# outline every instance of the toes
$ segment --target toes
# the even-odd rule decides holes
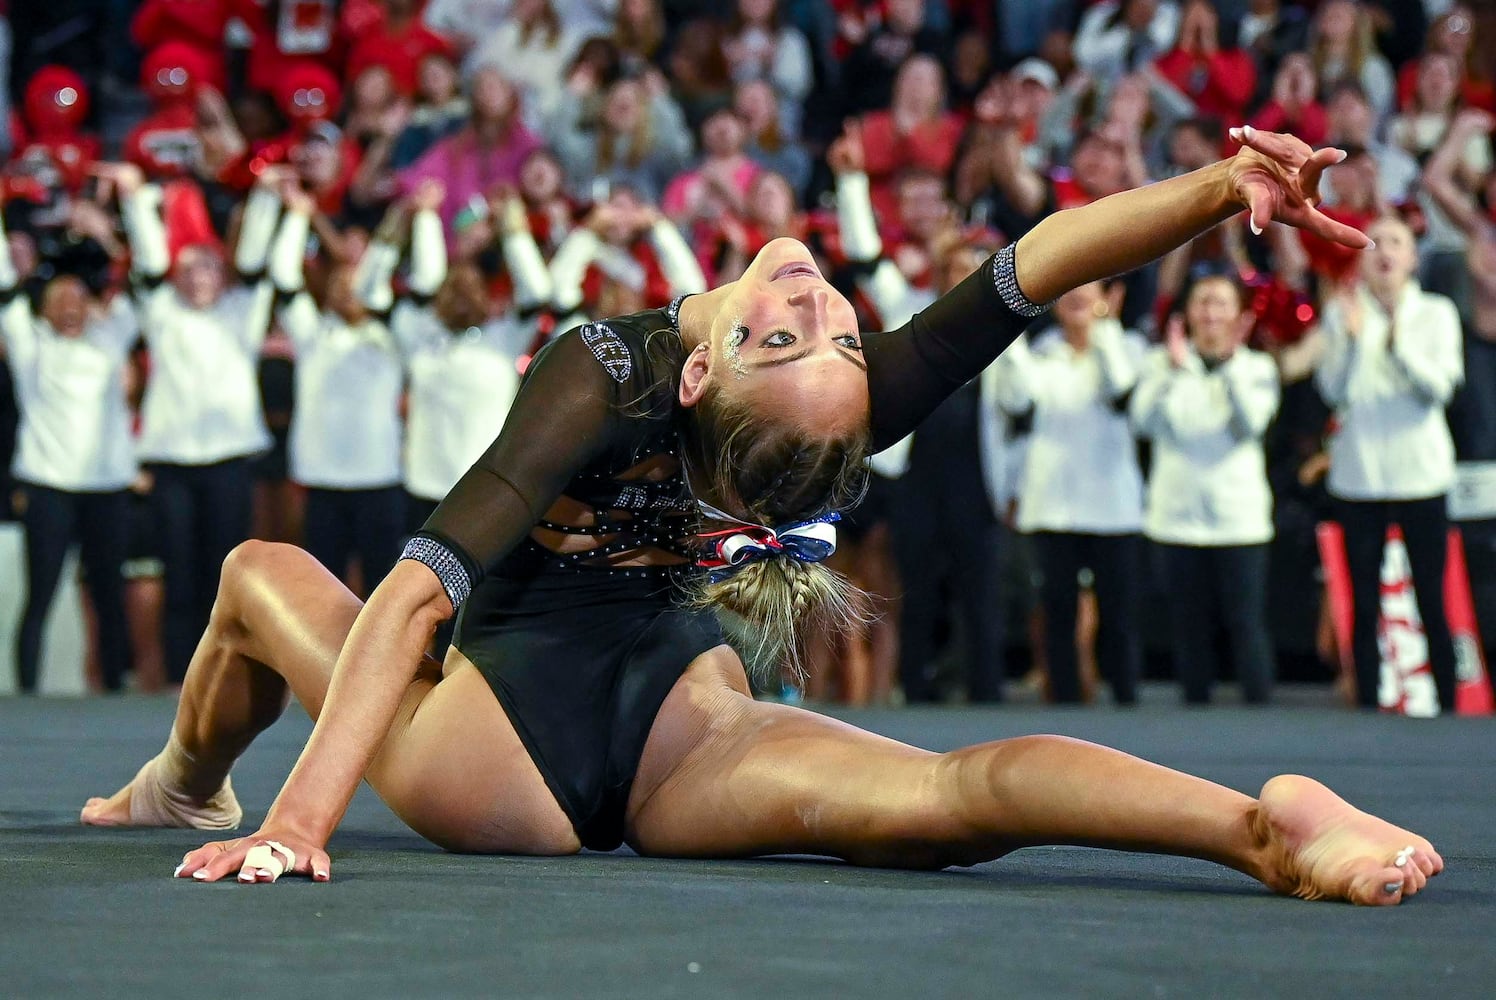
[[[1407,884],[1407,873],[1405,869],[1390,865],[1383,868],[1373,870],[1353,880],[1348,895],[1352,902],[1362,905],[1395,905],[1402,900]]]
[[[99,797],[89,798],[80,813],[80,822],[85,825],[100,825],[107,826],[118,825],[108,812],[111,800]]]

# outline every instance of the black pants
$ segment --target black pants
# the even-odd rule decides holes
[[[26,537],[27,596],[17,636],[16,655],[19,689],[27,693],[37,689],[45,621],[54,599],[68,548],[78,541],[86,583],[97,616],[100,663],[103,683],[109,691],[119,690],[129,665],[130,649],[125,615],[122,567],[127,552],[128,491],[96,493],[67,492],[34,485],[23,485],[27,503],[22,519]]]
[[[1358,702],[1364,707],[1377,708],[1381,661],[1377,635],[1380,607],[1380,576],[1387,527],[1394,522],[1401,527],[1416,595],[1416,600],[1428,646],[1428,655],[1442,711],[1453,712],[1456,684],[1456,658],[1444,606],[1444,585],[1447,549],[1447,524],[1446,497],[1440,496],[1427,499],[1407,501],[1340,501],[1337,511],[1343,528],[1354,610],[1352,652],[1356,674]]]
[[[341,490],[314,488],[307,489],[304,519],[304,548],[340,578],[346,578],[350,557],[357,555],[362,568],[365,587],[371,591],[393,566],[399,554],[406,522],[406,495],[399,486],[371,489]]]
[[[1142,662],[1141,643],[1136,627],[1138,597],[1141,585],[1140,535],[1109,536],[1073,533],[1041,532],[1032,535],[1043,576],[1042,598],[1045,610],[1045,644],[1049,667],[1051,692],[1055,702],[1068,703],[1082,700],[1075,632],[1079,594],[1078,574],[1083,567],[1092,570],[1099,615],[1098,664],[1102,676],[1110,683],[1117,704],[1135,703]]]
[[[1212,547],[1159,544],[1155,546],[1160,582],[1169,602],[1174,669],[1186,702],[1200,704],[1209,703],[1212,683],[1220,676],[1220,636],[1225,635],[1246,702],[1265,703],[1270,697],[1275,669],[1265,612],[1269,548],[1268,544]]]
[[[202,466],[155,464],[148,467],[154,477],[153,499],[161,538],[165,593],[164,637],[167,677],[172,683],[181,684],[197,645],[206,628],[217,591],[222,563],[231,550],[250,535],[253,479],[250,459],[240,458]]]
[[[913,512],[906,510],[895,520],[895,553],[903,586],[900,634],[900,680],[907,702],[932,702],[940,697],[935,674],[936,634],[940,615],[946,604],[942,584],[949,582],[948,590],[966,640],[963,662],[969,701],[994,702],[1002,700],[1005,662],[1002,592],[1005,529],[982,510],[973,513],[969,518],[904,516]],[[986,495],[976,497],[985,506]]]

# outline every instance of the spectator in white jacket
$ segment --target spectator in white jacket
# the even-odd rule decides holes
[[[1321,317],[1326,348],[1315,377],[1324,401],[1334,408],[1337,428],[1330,442],[1329,492],[1339,503],[1354,602],[1353,654],[1360,705],[1377,708],[1380,661],[1377,638],[1381,562],[1387,529],[1393,523],[1401,527],[1428,647],[1428,656],[1443,711],[1452,712],[1456,682],[1454,649],[1443,602],[1447,526],[1446,497],[1454,481],[1454,447],[1444,411],[1464,375],[1460,320],[1451,300],[1423,291],[1413,277],[1419,264],[1414,234],[1400,219],[1384,218],[1367,230],[1377,246],[1362,252],[1361,286],[1329,302]]]
[[[125,389],[125,368],[139,330],[127,299],[119,296],[106,304],[93,298],[83,280],[71,275],[56,276],[41,289],[39,312],[34,312],[10,253],[8,237],[0,223],[0,341],[13,376],[20,417],[12,471],[24,500],[20,515],[26,538],[26,598],[16,637],[18,691],[34,693],[39,677],[44,626],[60,579],[68,549],[77,541],[98,623],[98,650],[104,688],[119,691],[130,659],[122,573],[127,541],[123,526],[129,512],[129,487],[137,473]]]
[[[1151,351],[1129,407],[1136,432],[1153,443],[1147,493],[1144,535],[1154,542],[1160,581],[1169,601],[1174,669],[1188,704],[1207,704],[1219,669],[1222,636],[1229,645],[1236,674],[1248,703],[1269,701],[1275,668],[1265,615],[1269,544],[1273,534],[1272,501],[1261,440],[1279,405],[1279,379],[1273,358],[1245,347],[1254,317],[1244,306],[1242,289],[1228,276],[1211,276],[1196,281],[1184,295],[1184,315],[1170,318],[1165,345]]]
[[[277,316],[295,351],[295,401],[289,440],[289,478],[306,489],[303,546],[335,575],[347,580],[351,556],[358,556],[365,591],[370,591],[396,561],[405,530],[406,506],[401,481],[402,429],[400,411],[404,374],[400,353],[384,318],[369,311],[355,293],[360,281],[351,264],[337,265],[328,276],[322,309],[305,286],[303,268],[314,201],[290,178],[281,189],[287,209],[270,259],[270,274],[282,302]],[[374,255],[364,254],[363,268],[373,266]]]
[[[446,195],[435,181],[427,181],[413,194],[407,293],[396,300],[391,282],[401,252],[384,225],[369,248],[370,264],[360,268],[360,297],[373,314],[385,316],[405,362],[409,391],[403,479],[411,513],[406,526],[417,529],[500,431],[519,385],[518,360],[534,337],[534,321],[526,317],[533,306],[551,299],[549,275],[523,218],[523,210],[511,201],[503,212],[502,256],[514,282],[514,308],[495,317],[485,277],[473,263],[459,262],[449,268],[441,222],[435,208]],[[392,219],[406,211],[397,205]]]
[[[141,407],[137,455],[153,478],[153,498],[163,551],[165,595],[164,627],[167,678],[179,685],[208,621],[222,563],[232,547],[249,537],[253,488],[252,457],[269,449],[272,442],[263,415],[257,373],[258,358],[269,328],[274,292],[264,270],[279,211],[279,197],[265,185],[256,185],[245,206],[233,263],[241,282],[229,285],[224,260],[215,246],[186,245],[171,260],[158,187],[144,184],[140,169],[127,163],[101,169],[119,191],[132,254],[132,277],[141,330],[150,353],[150,372]]]
[[[1120,284],[1108,296],[1098,282],[1068,292],[1055,303],[1054,315],[1059,325],[1029,343],[1025,334],[1001,356],[998,402],[1012,418],[1032,417],[1032,428],[1018,493],[1017,530],[1032,535],[1043,577],[1042,594],[1051,695],[1056,702],[1078,702],[1082,697],[1075,637],[1080,570],[1092,571],[1100,620],[1098,636],[1098,664],[1118,704],[1135,703],[1143,656],[1135,625],[1140,585],[1142,479],[1126,412],[1146,343],[1124,329],[1117,319]]]

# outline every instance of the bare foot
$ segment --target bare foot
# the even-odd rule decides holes
[[[1268,876],[1262,880],[1276,891],[1306,899],[1339,899],[1363,905],[1395,905],[1420,890],[1429,878],[1443,870],[1443,860],[1426,839],[1355,808],[1320,783],[1300,775],[1281,775],[1266,782],[1260,794],[1255,830],[1266,845]]]
[[[215,830],[238,828],[242,817],[242,810],[227,778],[219,790],[205,800],[168,787],[160,778],[159,756],[145,763],[133,780],[109,798],[91,797],[82,809],[80,820],[84,825],[111,826],[176,827]]]

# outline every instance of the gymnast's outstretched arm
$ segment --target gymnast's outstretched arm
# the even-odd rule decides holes
[[[1366,235],[1317,212],[1319,178],[1324,169],[1344,158],[1335,148],[1314,151],[1295,137],[1243,128],[1232,133],[1244,145],[1234,157],[1185,175],[1114,195],[1091,204],[1052,215],[898,330],[863,338],[869,374],[874,449],[888,445],[910,431],[950,393],[985,369],[1053,299],[1073,288],[1141,266],[1183,244],[1245,208],[1250,210],[1253,230],[1260,232],[1273,220],[1309,230],[1350,247],[1365,248],[1370,242]]]

